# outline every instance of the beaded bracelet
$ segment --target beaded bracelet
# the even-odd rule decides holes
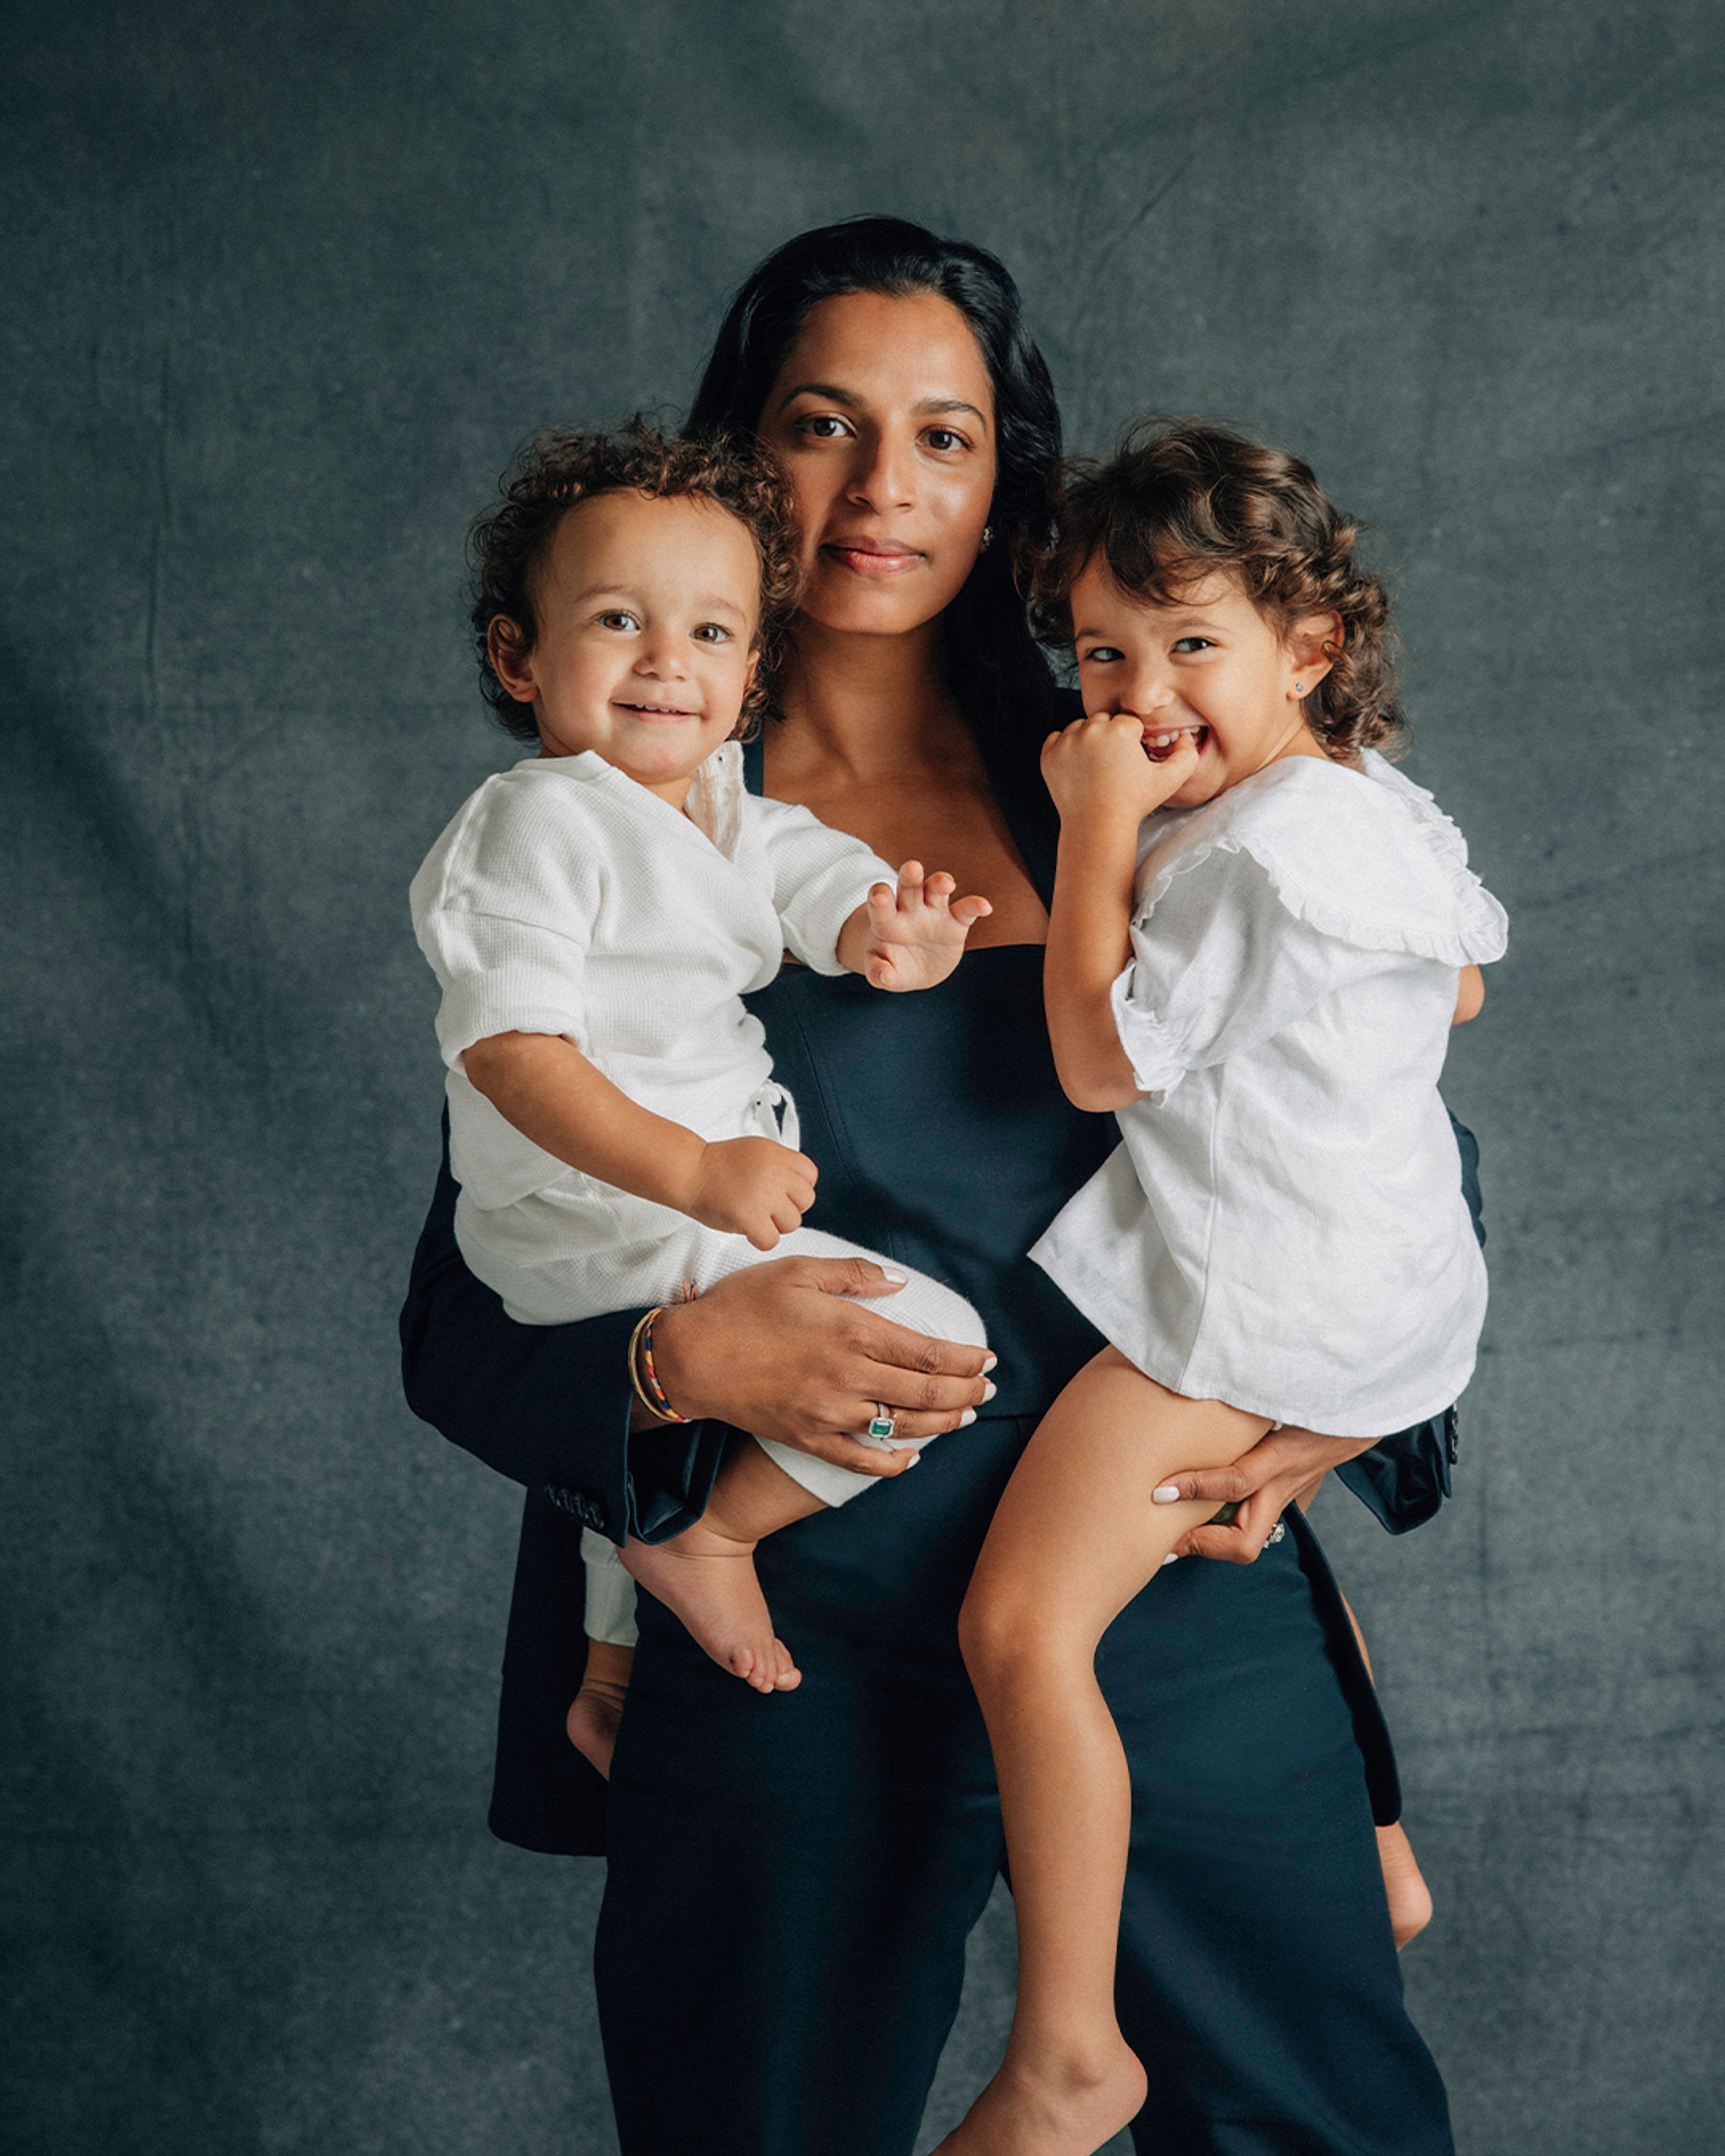
[[[674,1409],[658,1378],[652,1353],[651,1330],[654,1321],[665,1306],[660,1305],[648,1312],[637,1324],[631,1337],[628,1358],[631,1384],[640,1404],[660,1421],[682,1424],[691,1419]],[[696,1299],[692,1283],[684,1283],[683,1296],[685,1301]]]

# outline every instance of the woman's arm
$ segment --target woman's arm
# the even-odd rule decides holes
[[[454,1234],[454,1184],[445,1153],[400,1319],[404,1389],[413,1412],[509,1479],[547,1491],[564,1510],[615,1542],[633,1532],[655,1541],[679,1532],[703,1510],[730,1426],[753,1430],[866,1474],[892,1475],[916,1455],[870,1448],[848,1434],[865,1428],[880,1400],[896,1414],[900,1436],[917,1440],[957,1428],[988,1396],[984,1350],[928,1339],[868,1307],[863,1298],[890,1296],[897,1284],[865,1260],[773,1260],[727,1276],[697,1302],[667,1306],[655,1322],[655,1363],[670,1402],[691,1420],[632,1433],[628,1348],[639,1309],[553,1327],[517,1325],[464,1263]]]

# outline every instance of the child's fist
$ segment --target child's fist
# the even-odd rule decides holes
[[[1199,753],[1190,732],[1179,732],[1173,747],[1153,761],[1146,748],[1146,735],[1153,730],[1137,713],[1124,712],[1090,716],[1047,737],[1041,753],[1041,772],[1063,819],[1098,813],[1140,821],[1172,798],[1198,767]]]
[[[955,880],[944,871],[926,875],[921,863],[912,860],[901,866],[896,889],[879,883],[870,892],[865,911],[865,946],[860,970],[873,987],[892,992],[933,987],[952,973],[962,955],[969,928],[993,911],[988,901],[977,896],[954,900]]]
[[[726,1232],[742,1234],[756,1249],[770,1252],[783,1235],[795,1229],[813,1203],[818,1172],[814,1162],[800,1152],[768,1137],[747,1137],[706,1143],[688,1204],[680,1209],[704,1224]]]

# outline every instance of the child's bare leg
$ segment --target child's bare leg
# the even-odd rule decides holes
[[[673,1540],[650,1545],[632,1539],[622,1551],[623,1563],[638,1583],[672,1609],[702,1649],[721,1666],[763,1693],[793,1689],[801,1680],[787,1648],[776,1636],[756,1573],[752,1553],[760,1537],[824,1508],[820,1501],[791,1480],[751,1439],[730,1448],[703,1517]]]
[[[1396,1948],[1399,1952],[1428,1926],[1433,1912],[1432,1899],[1404,1829],[1399,1824],[1376,1829],[1378,1851]]]
[[[1376,1828],[1380,1862],[1396,1948],[1399,1952],[1429,1925],[1433,1913],[1432,1899],[1404,1829],[1399,1824]],[[1358,1618],[1344,1596],[1343,1606],[1368,1676],[1376,1681]]]
[[[987,1719],[998,1770],[1019,1929],[1019,1991],[1004,2065],[942,2150],[943,2156],[1088,2156],[1137,2113],[1147,2093],[1144,2071],[1121,2035],[1114,2010],[1115,1960],[1130,1830],[1131,1791],[1125,1754],[1094,1675],[1095,1649],[1113,1618],[1152,1578],[1177,1541],[1214,1508],[1200,1503],[1156,1507],[1151,1492],[1178,1468],[1231,1464],[1261,1437],[1268,1422],[1217,1403],[1186,1400],[1155,1384],[1110,1348],[1074,1378],[1037,1430],[1003,1496],[970,1589],[960,1626],[966,1659]]]
[[[606,1779],[608,1775],[634,1657],[634,1648],[590,1639],[582,1684],[565,1720],[569,1741]]]

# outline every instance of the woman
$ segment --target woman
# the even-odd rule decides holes
[[[1024,625],[1009,557],[1040,511],[1060,432],[1048,376],[993,258],[893,219],[865,219],[802,235],[762,264],[733,302],[700,389],[691,424],[757,429],[782,458],[794,489],[809,583],[782,710],[752,754],[751,783],[859,835],[890,859],[937,859],[994,909],[942,988],[896,999],[789,968],[753,1002],[821,1171],[819,1224],[942,1276],[983,1312],[999,1366],[893,1327],[885,1283],[864,1268],[793,1260],[752,1268],[655,1323],[657,1378],[689,1424],[632,1431],[627,1348],[639,1312],[559,1328],[514,1327],[458,1259],[446,1170],[422,1240],[403,1326],[408,1391],[417,1412],[529,1489],[504,1678],[494,1830],[541,1851],[608,1851],[597,1964],[602,2025],[624,2156],[905,2156],[961,1991],[964,1941],[1001,1867],[1001,1831],[987,1741],[957,1650],[956,1614],[996,1499],[1039,1414],[1097,1342],[1023,1253],[1116,1142],[1111,1122],[1072,1111],[1057,1086],[1043,1024],[1040,973],[1055,828],[1035,758],[1061,707]],[[1135,1846],[1122,1931],[1121,2022],[1151,2074],[1140,2150],[1440,2152],[1450,2147],[1437,2072],[1404,2015],[1371,1824],[1395,1816],[1394,1769],[1334,1584],[1296,1507],[1261,1562],[1251,1563],[1296,1491],[1358,1445],[1282,1431],[1225,1477],[1184,1478],[1188,1494],[1245,1498],[1239,1520],[1194,1541],[1245,1562],[1173,1566],[1113,1626],[1098,1666],[1134,1767]],[[608,1797],[562,1733],[582,1665],[579,1527],[662,1537],[701,1510],[730,1424],[859,1466],[880,1462],[851,1438],[882,1403],[907,1435],[953,1430],[913,1476],[774,1537],[761,1552],[762,1581],[805,1681],[782,1697],[746,1696],[649,1600]],[[1409,1435],[1401,1460],[1440,1460],[1431,1430]]]

